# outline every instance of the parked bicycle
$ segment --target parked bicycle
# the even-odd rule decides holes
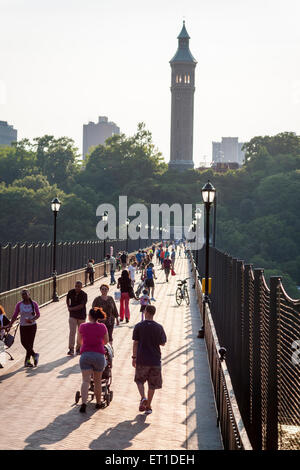
[[[187,306],[188,305],[190,304],[190,300],[187,287],[187,280],[190,279],[189,277],[183,280],[178,280],[178,286],[175,295],[176,301],[178,305],[181,305],[182,301],[185,300]]]

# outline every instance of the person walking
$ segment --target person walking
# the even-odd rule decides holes
[[[145,415],[152,413],[151,403],[156,389],[162,388],[161,355],[160,346],[164,346],[167,341],[167,339],[163,326],[153,320],[156,310],[155,306],[151,305],[147,305],[145,311],[145,320],[137,324],[133,331],[133,345],[132,364],[135,369],[135,380],[141,397],[139,407],[139,411],[145,411]],[[147,380],[148,384],[148,394],[146,399],[144,385]]]
[[[172,262],[168,254],[167,256],[164,260],[163,264],[163,268],[165,272],[166,280],[167,283],[168,281],[168,280],[170,272],[172,266]]]
[[[157,247],[156,253],[156,257],[157,263],[160,263],[160,256],[161,248],[159,247]]]
[[[97,308],[89,310],[88,323],[82,323],[79,328],[79,333],[81,345],[80,352],[80,360],[79,362],[82,374],[82,381],[81,390],[82,404],[79,411],[82,413],[86,412],[86,405],[88,397],[88,392],[90,384],[91,376],[93,374],[95,396],[96,398],[96,409],[101,408],[101,401],[102,387],[101,383],[103,370],[105,369],[106,363],[104,345],[108,343],[109,339],[107,329],[104,323],[100,323],[97,321],[106,319],[106,314],[101,308],[95,307]]]
[[[163,263],[165,256],[165,249],[164,251],[163,246],[160,251],[160,257],[161,269],[163,269]]]
[[[87,280],[87,275],[89,278],[90,285],[93,285],[94,283],[94,275],[95,271],[94,264],[95,263],[94,259],[89,259],[87,264],[86,271],[86,282]],[[87,282],[84,283],[87,284]]]
[[[122,268],[123,270],[126,269],[127,265],[127,260],[128,256],[126,252],[124,250],[120,257],[121,265],[122,263]]]
[[[76,353],[79,354],[80,350],[80,336],[78,332],[80,325],[85,322],[86,318],[86,305],[88,298],[86,293],[82,289],[82,282],[78,280],[75,284],[75,288],[70,290],[67,295],[66,301],[69,313],[69,350],[67,354],[71,356],[75,355],[74,354],[74,350],[76,333],[77,330],[77,338]]]
[[[107,253],[106,258],[109,263],[110,270],[110,274],[111,278],[110,285],[112,285],[116,284],[115,276],[114,276],[116,269],[117,264],[116,259],[114,256],[108,254]]]
[[[103,283],[100,287],[100,291],[101,295],[95,298],[92,304],[93,308],[97,307],[102,308],[106,315],[106,318],[104,322],[107,328],[109,337],[109,341],[112,346],[113,340],[113,332],[115,321],[116,319],[116,324],[119,325],[119,317],[118,310],[114,300],[112,296],[108,296],[109,286]]]
[[[171,252],[171,259],[172,265],[172,269],[174,269],[175,265],[176,252],[174,247]]]
[[[137,264],[137,268],[139,271],[141,263],[142,259],[142,254],[140,249],[139,249],[135,256],[136,258]]]
[[[5,335],[5,332],[8,332],[10,322],[6,315],[5,311],[2,305],[0,305],[0,359],[2,359],[2,355],[1,353],[5,352],[5,344],[3,340]],[[1,362],[0,363],[0,368],[3,368],[3,366]],[[5,360],[4,358],[4,360],[3,363]]]
[[[128,269],[129,275],[131,282],[133,288],[134,288],[135,280],[135,275],[137,267],[137,263],[134,261],[129,265]]]
[[[147,305],[151,305],[150,296],[149,298],[149,293],[148,289],[144,289],[143,291],[143,295],[139,298],[140,304],[141,306],[140,311],[142,315],[141,316],[141,321],[145,320],[144,319],[144,312],[146,308]]]
[[[120,288],[121,292],[120,305],[120,321],[122,322],[124,319],[124,315],[125,313],[126,323],[128,323],[130,318],[130,314],[129,305],[130,295],[133,295],[135,298],[133,291],[130,278],[129,276],[129,272],[127,270],[123,270],[121,276],[118,280],[117,288]]]
[[[157,279],[155,274],[154,267],[153,263],[149,263],[145,270],[145,287],[148,288],[150,294],[150,288],[151,290],[151,300],[155,302],[154,293],[155,288],[154,279]]]
[[[37,328],[36,320],[40,317],[40,313],[38,304],[31,299],[29,290],[23,289],[21,293],[22,300],[16,304],[15,310],[11,320],[7,328],[11,328],[16,319],[20,314],[20,336],[22,345],[26,351],[26,355],[24,365],[24,367],[34,367],[30,360],[31,356],[34,361],[34,366],[38,366],[39,357],[38,353],[34,352],[33,347],[36,334]]]

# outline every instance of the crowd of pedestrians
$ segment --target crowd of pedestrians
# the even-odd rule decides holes
[[[167,339],[162,325],[153,320],[157,308],[151,303],[156,301],[154,297],[156,275],[154,267],[155,256],[159,267],[164,270],[166,282],[169,282],[170,271],[174,275],[176,255],[181,256],[182,244],[162,244],[154,245],[149,250],[139,250],[130,260],[126,251],[118,253],[116,257],[106,254],[106,262],[109,267],[110,285],[116,285],[120,292],[120,309],[118,310],[115,300],[109,293],[110,286],[106,284],[100,284],[100,295],[94,298],[88,317],[88,323],[86,309],[88,298],[81,281],[76,281],[74,288],[67,293],[66,302],[69,315],[69,334],[68,355],[80,354],[80,366],[82,374],[82,382],[81,391],[82,403],[79,412],[85,412],[91,378],[93,377],[97,409],[101,404],[101,380],[106,364],[104,347],[108,344],[113,345],[113,335],[115,323],[118,327],[125,319],[127,324],[130,320],[130,299],[134,299],[140,303],[141,320],[133,329],[133,345],[132,364],[135,369],[135,380],[140,396],[139,411],[149,414],[153,411],[151,405],[155,390],[162,387],[161,360],[160,347],[166,343]],[[39,354],[33,350],[37,327],[36,321],[40,316],[39,306],[30,296],[30,292],[25,289],[21,292],[22,300],[17,303],[12,318],[8,320],[2,307],[0,305],[0,335],[9,330],[18,317],[20,318],[20,331],[21,343],[26,351],[24,367],[33,367],[38,365]],[[86,268],[86,282],[88,275],[90,284],[94,285],[94,260],[89,258]],[[135,284],[139,275],[142,289],[139,295],[135,288]],[[121,274],[116,281],[115,274],[119,268]],[[148,381],[148,391],[146,396],[144,385]]]

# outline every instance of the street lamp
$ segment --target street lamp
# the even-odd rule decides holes
[[[126,224],[126,253],[128,253],[128,228],[130,221],[127,217]]]
[[[213,247],[215,247],[216,243],[216,217],[217,201],[217,194],[215,194],[214,203],[214,215],[213,232]]]
[[[104,263],[104,272],[103,276],[106,277],[107,277],[106,266],[106,239],[104,235],[103,253]],[[102,217],[102,220],[105,222],[107,222],[108,218],[108,214],[107,211],[105,211]]]
[[[203,187],[202,190],[202,196],[205,207],[206,216],[205,227],[205,286],[205,290],[203,304],[203,326],[199,333],[198,337],[204,337],[205,329],[205,313],[206,305],[209,301],[209,295],[208,297],[209,289],[209,220],[210,210],[211,206],[214,201],[215,195],[216,190],[215,189],[209,180]]]
[[[52,200],[51,205],[51,209],[54,215],[54,227],[53,248],[53,275],[52,273],[53,279],[53,294],[52,298],[53,302],[55,302],[59,301],[59,298],[56,289],[56,278],[57,274],[56,269],[56,223],[57,215],[60,209],[61,203],[57,197]]]
[[[141,247],[141,237],[139,232],[139,250]],[[141,221],[138,225],[139,231],[140,231],[142,226]]]
[[[196,240],[195,238],[196,244],[196,265],[198,271],[198,250],[199,252],[198,243],[198,225],[201,218],[201,211],[198,207],[195,212],[195,220],[196,236]]]

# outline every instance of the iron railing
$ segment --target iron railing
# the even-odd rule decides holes
[[[52,301],[53,297],[53,277],[49,277],[35,282],[20,286],[29,290],[31,296],[39,305],[41,307]],[[66,295],[68,291],[74,287],[76,281],[78,280],[82,282],[85,287],[87,280],[85,268],[74,270],[57,276],[56,281],[57,292],[59,297]],[[15,308],[16,303],[21,300],[20,291],[20,287],[7,291],[5,291],[0,293],[0,305],[2,305],[8,317],[11,318]],[[103,277],[104,277],[106,270],[108,276],[109,274],[105,261],[94,265],[95,270],[94,277],[95,281]],[[129,251],[129,256],[133,255],[138,250]],[[120,250],[120,245],[117,245]]]
[[[53,242],[25,242],[23,243],[10,243],[0,244],[0,292],[7,291],[22,286],[34,283],[52,276]],[[56,243],[56,271],[58,275],[76,270],[85,266],[89,258],[93,258],[97,264],[104,260],[106,253],[110,253],[110,247],[113,247],[114,254],[122,250],[127,250],[132,252],[144,246],[146,240],[130,240],[104,240],[64,242]]]
[[[220,344],[227,349],[226,361],[242,418],[252,445],[255,450],[300,449],[300,300],[292,300],[284,290],[280,277],[273,276],[270,280],[270,288],[266,283],[263,269],[257,269],[210,246],[210,277],[212,277],[212,288],[210,309]],[[199,276],[204,278],[205,253],[202,248],[197,255]]]

